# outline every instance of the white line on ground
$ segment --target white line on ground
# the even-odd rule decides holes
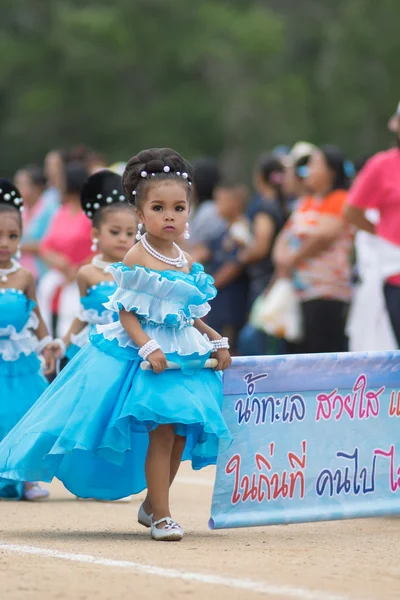
[[[0,550],[6,553],[36,555],[48,558],[54,558],[74,562],[98,565],[106,567],[127,569],[142,574],[180,580],[244,590],[250,592],[254,592],[269,596],[292,598],[298,600],[349,600],[346,596],[334,595],[326,592],[309,590],[305,588],[275,585],[248,579],[240,579],[167,568],[127,561],[103,558],[99,558],[92,555],[68,553],[50,549],[14,544],[0,543]]]
[[[175,481],[178,483],[180,483],[192,485],[196,485],[209,487],[214,485],[214,481],[203,478],[192,477],[178,476]]]

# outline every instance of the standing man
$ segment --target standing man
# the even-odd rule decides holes
[[[389,150],[378,153],[371,158],[360,172],[348,196],[345,211],[345,216],[348,221],[359,229],[375,234],[385,242],[386,254],[382,254],[381,272],[387,270],[389,259],[393,265],[390,275],[384,278],[384,294],[391,324],[399,347],[400,347],[400,262],[397,271],[397,252],[400,257],[400,102],[397,111],[389,121],[388,128],[396,137],[396,146]],[[376,209],[379,213],[379,222],[375,225],[367,217],[365,212],[369,209]]]

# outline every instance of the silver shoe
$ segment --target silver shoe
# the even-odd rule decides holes
[[[154,522],[152,520],[151,529],[151,536],[153,540],[160,541],[181,541],[184,535],[182,528],[174,520],[169,517],[165,517]],[[164,527],[160,528],[156,526],[164,522],[165,522]]]
[[[138,513],[138,523],[147,528],[150,528],[152,524],[152,518],[153,514],[149,515],[144,511],[143,502],[140,506]]]

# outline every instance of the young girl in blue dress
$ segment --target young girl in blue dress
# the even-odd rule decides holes
[[[21,214],[23,209],[23,201],[17,188],[7,180],[0,180],[0,440],[4,439],[9,432],[28,411],[48,386],[42,371],[42,364],[37,355],[43,354],[45,362],[45,369],[48,373],[54,369],[54,359],[50,346],[51,340],[36,303],[36,293],[34,277],[28,270],[24,269],[14,257],[18,256],[22,230]],[[14,481],[0,480],[0,499],[42,500],[48,496],[48,491],[42,488],[36,483],[23,478],[15,477]]]
[[[0,445],[0,475],[6,477],[36,477],[49,482],[56,475],[75,495],[113,500],[148,489],[148,494],[139,511],[138,522],[150,528],[152,539],[170,541],[183,539],[183,529],[170,517],[169,488],[175,477],[182,459],[191,459],[194,470],[216,462],[217,455],[229,446],[231,437],[221,413],[222,397],[222,371],[230,365],[229,343],[200,320],[210,311],[209,301],[217,295],[212,278],[175,244],[187,231],[192,172],[190,165],[175,151],[168,149],[154,149],[141,152],[129,161],[123,176],[124,189],[128,198],[134,198],[139,223],[137,236],[142,239],[127,254],[123,262],[109,267],[118,287],[107,305],[108,309],[119,313],[119,321],[99,326],[90,335],[90,341],[68,365],[28,414]],[[210,355],[217,359],[216,370],[202,368]],[[168,360],[178,364],[180,369],[166,370]],[[145,359],[151,364],[152,370],[142,370],[141,363]]]
[[[81,308],[79,316],[74,320],[67,334],[63,337],[61,347],[65,346],[67,359],[72,359],[89,340],[89,333],[92,326],[99,324],[105,324],[118,320],[118,312],[107,310],[104,305],[112,294],[117,290],[117,285],[112,275],[107,270],[110,264],[121,261],[134,243],[136,222],[132,206],[128,204],[122,189],[122,179],[120,175],[108,170],[103,170],[91,176],[83,188],[81,194],[82,209],[92,221],[93,251],[100,250],[100,254],[96,255],[89,264],[84,266],[79,269],[77,276],[81,299]]]

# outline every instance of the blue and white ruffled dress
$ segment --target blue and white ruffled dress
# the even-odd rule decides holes
[[[70,361],[89,341],[89,335],[93,326],[101,324],[111,323],[118,320],[118,313],[106,309],[105,304],[116,290],[117,286],[115,282],[109,281],[104,281],[88,288],[87,295],[80,298],[80,311],[78,317],[82,322],[88,323],[79,334],[71,335],[71,343],[67,350],[66,356]]]
[[[157,340],[168,359],[181,363],[182,369],[167,371],[161,374],[141,370],[138,349],[119,322],[98,326],[90,335],[90,341],[62,372],[25,417],[0,445],[0,476],[30,480],[50,481],[54,477],[59,478],[70,491],[78,496],[114,500],[142,491],[146,486],[144,467],[148,443],[148,432],[161,424],[173,424],[177,434],[187,438],[184,459],[191,459],[193,468],[198,469],[215,462],[218,454],[229,446],[231,437],[221,413],[223,395],[221,374],[209,369],[200,370],[212,350],[211,344],[194,326],[194,320],[205,316],[211,308],[207,302],[216,296],[212,278],[205,274],[201,265],[194,264],[189,274],[172,270],[157,271],[138,266],[131,268],[119,263],[110,267],[118,287],[105,308],[118,313],[122,309],[135,313],[149,337]]]
[[[31,330],[37,328],[38,322],[36,314],[32,312],[35,305],[21,290],[10,288],[6,289],[2,288],[0,292],[0,441],[4,439],[11,430],[29,410],[44,391],[48,384],[42,373],[41,364],[36,354],[38,340]],[[21,498],[23,489],[22,479],[16,477],[17,482],[0,481],[0,498]]]

